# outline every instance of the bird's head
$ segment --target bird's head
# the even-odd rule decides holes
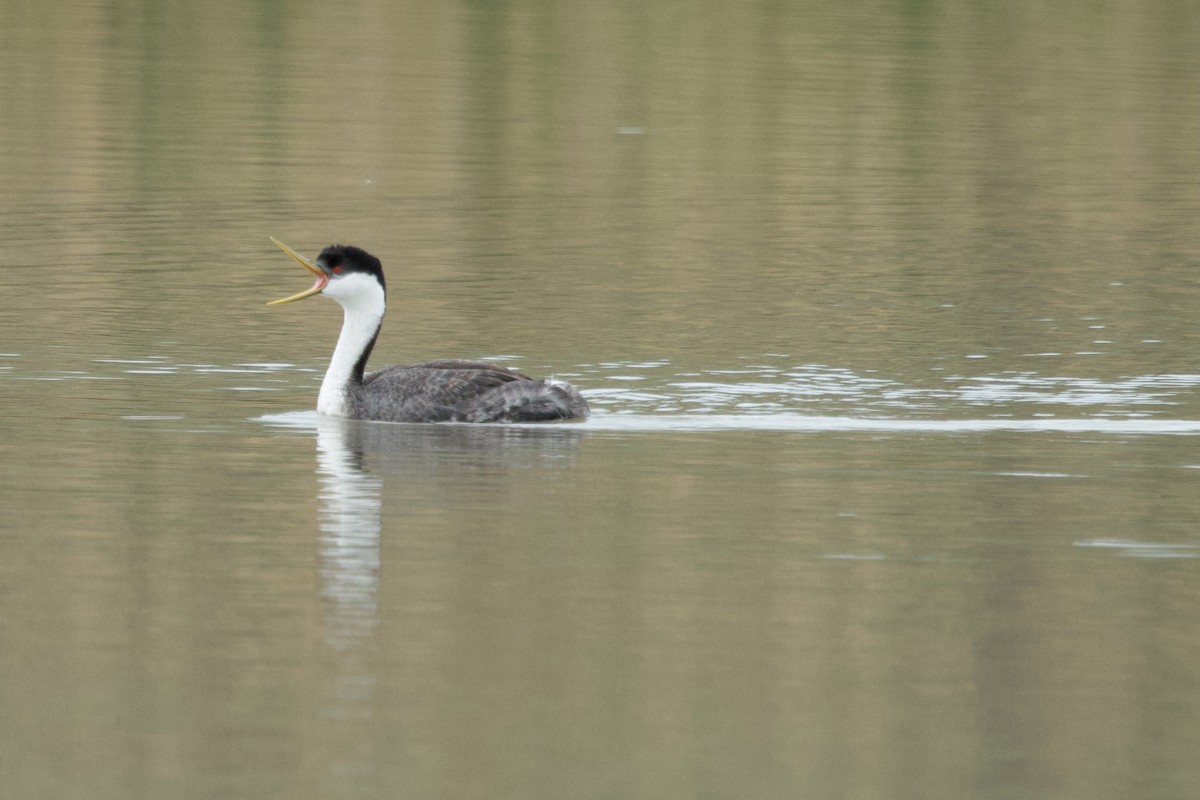
[[[316,275],[316,281],[311,288],[289,297],[269,302],[268,306],[289,303],[319,294],[329,296],[344,306],[355,305],[366,299],[381,302],[386,288],[381,263],[377,258],[357,247],[346,245],[333,245],[325,248],[314,262],[278,240],[271,237],[272,242],[310,272]]]

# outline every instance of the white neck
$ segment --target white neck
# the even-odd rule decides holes
[[[344,308],[344,321],[336,346],[320,390],[317,407],[318,412],[336,416],[354,416],[351,400],[360,376],[355,376],[355,366],[378,333],[386,308],[383,290],[374,278],[360,273],[351,273],[330,283],[322,293],[337,301]]]

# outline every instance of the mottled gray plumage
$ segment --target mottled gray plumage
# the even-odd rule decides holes
[[[574,387],[568,384],[533,379],[517,371],[489,363],[443,360],[411,365],[394,366],[365,375],[360,389],[351,388],[351,405],[355,416],[365,419],[398,422],[535,422],[587,418],[589,411],[586,401]]]
[[[344,324],[319,393],[317,411],[334,416],[393,422],[534,422],[588,418],[588,403],[572,385],[550,380],[536,380],[516,371],[489,363],[445,360],[391,367],[367,374],[364,368],[378,337],[386,309],[386,286],[380,261],[362,249],[338,244],[325,248],[315,261],[311,261],[275,239],[279,247],[318,278],[313,288],[272,304],[288,303],[318,294],[331,298],[344,308]]]

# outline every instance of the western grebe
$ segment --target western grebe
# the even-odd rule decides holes
[[[445,360],[395,366],[364,374],[365,365],[379,334],[386,308],[386,288],[380,260],[360,248],[343,245],[327,246],[313,262],[271,236],[277,246],[318,278],[309,290],[267,304],[285,304],[323,293],[338,302],[344,309],[344,322],[318,397],[318,413],[358,419],[398,422],[524,422],[587,419],[589,406],[576,388],[565,382],[532,379],[517,371],[483,362]]]

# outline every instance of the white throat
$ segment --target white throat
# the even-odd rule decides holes
[[[377,335],[386,309],[384,290],[373,277],[362,273],[351,273],[342,277],[335,278],[321,293],[335,300],[344,308],[344,321],[336,346],[319,393],[317,408],[319,413],[346,417],[353,416],[353,395],[358,388],[354,368]]]

